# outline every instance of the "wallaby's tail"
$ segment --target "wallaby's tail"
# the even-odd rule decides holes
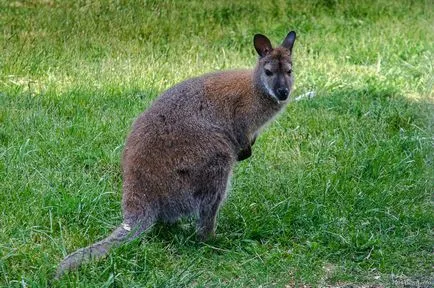
[[[133,240],[141,235],[147,227],[143,225],[137,225],[133,228],[133,232],[130,226],[126,224],[123,224],[117,228],[106,238],[87,247],[78,250],[70,254],[64,258],[62,262],[58,265],[56,273],[54,279],[59,279],[62,275],[70,270],[78,267],[82,264],[91,260],[97,259],[102,257],[106,255],[113,246],[118,245],[124,242]]]

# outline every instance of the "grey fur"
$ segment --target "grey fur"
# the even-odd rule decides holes
[[[182,82],[164,93],[136,120],[128,137],[122,159],[123,173],[123,198],[122,203],[124,222],[108,237],[90,246],[80,249],[66,257],[59,265],[56,274],[57,279],[69,270],[78,267],[81,263],[104,256],[112,246],[138,237],[157,220],[171,222],[185,215],[198,215],[197,229],[200,239],[205,240],[215,234],[216,216],[220,206],[226,195],[226,190],[233,167],[237,160],[243,160],[251,156],[251,148],[261,128],[277,114],[288,102],[276,96],[283,88],[291,91],[293,79],[287,69],[292,66],[291,51],[284,47],[273,48],[265,36],[256,37],[255,47],[260,56],[257,66],[254,70],[231,71],[210,74]],[[272,76],[263,74],[272,71]],[[128,231],[125,227],[131,227],[132,231]]]

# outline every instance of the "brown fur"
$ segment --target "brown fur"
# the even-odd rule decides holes
[[[289,69],[292,68],[291,56],[292,46],[295,40],[295,33],[290,32],[280,47],[273,49],[268,39],[262,35],[255,35],[254,44],[260,56],[256,69],[214,73],[182,82],[162,94],[135,122],[126,143],[122,161],[123,171],[123,198],[122,203],[124,222],[109,237],[90,246],[79,250],[66,257],[58,267],[56,277],[88,260],[105,255],[112,246],[137,237],[157,220],[171,222],[184,215],[198,215],[198,235],[203,240],[214,234],[216,217],[219,208],[226,195],[226,189],[233,167],[237,160],[242,160],[251,156],[251,148],[261,127],[273,118],[287,103],[293,80]]]

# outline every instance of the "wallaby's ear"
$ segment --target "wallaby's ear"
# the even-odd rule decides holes
[[[265,36],[261,34],[257,34],[255,35],[254,36],[254,46],[258,54],[262,57],[266,56],[267,54],[271,52],[273,48],[272,47],[270,40]]]
[[[292,52],[293,45],[295,41],[296,37],[296,35],[295,31],[290,31],[282,43],[282,46],[286,48]]]

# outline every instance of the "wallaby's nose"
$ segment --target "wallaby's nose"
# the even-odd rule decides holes
[[[286,100],[289,94],[289,92],[288,88],[278,88],[277,91],[278,96],[279,100]]]

